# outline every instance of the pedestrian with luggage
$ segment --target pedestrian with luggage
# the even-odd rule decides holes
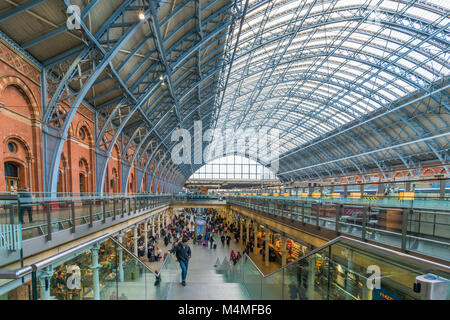
[[[182,280],[181,284],[186,287],[186,280],[188,269],[188,264],[191,257],[191,250],[188,244],[187,245],[188,240],[187,238],[183,238],[181,242],[177,244],[174,248],[169,251],[171,253],[175,253],[176,257],[178,261],[182,271],[181,276]]]
[[[213,247],[214,239],[211,235],[209,239],[210,245],[211,250]]]

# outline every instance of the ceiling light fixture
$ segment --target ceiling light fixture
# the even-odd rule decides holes
[[[142,10],[138,13],[139,20],[144,21],[146,18],[145,12]]]

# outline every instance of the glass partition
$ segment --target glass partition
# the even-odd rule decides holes
[[[233,281],[244,285],[252,299],[299,300],[426,300],[450,300],[450,268],[386,249],[343,237],[342,237],[268,275],[264,276],[248,256],[244,259],[241,270],[235,269],[242,275],[229,278]],[[429,289],[432,284],[434,289]]]
[[[171,257],[167,258],[162,267],[159,274],[155,273],[111,237],[103,241],[98,242],[67,257],[60,259],[49,265],[36,271],[36,298],[43,300],[150,300],[166,299],[169,285],[180,274]]]
[[[54,194],[30,193],[28,197],[19,197],[20,207],[20,212],[23,216],[22,227],[23,240],[44,236],[50,237],[52,233],[67,229],[75,228],[81,225],[88,224],[93,224],[99,221],[105,221],[114,217],[118,219],[128,215],[142,213],[144,209],[151,209],[163,205],[169,205],[172,196],[166,195],[143,194],[131,195],[98,196],[90,194]],[[0,224],[2,219],[6,219],[6,214],[3,215],[0,208]]]
[[[7,269],[6,265],[19,262],[19,266],[21,266],[22,260],[22,226],[23,216],[27,214],[23,207],[20,207],[16,196],[4,196],[0,195],[0,269]],[[17,263],[14,267],[17,268]]]

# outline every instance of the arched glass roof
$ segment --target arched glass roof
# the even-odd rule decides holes
[[[267,168],[253,160],[240,155],[231,155],[215,159],[210,161],[195,172],[188,180],[211,180],[215,179],[226,180],[277,180],[276,175]]]
[[[321,138],[332,132],[377,112],[386,110],[402,98],[416,92],[427,92],[434,83],[449,76],[449,1],[391,1],[369,0],[310,1],[266,1],[250,0],[240,29],[235,27],[230,48],[235,49],[235,56],[229,71],[227,86],[223,94],[223,102],[216,115],[214,126],[221,130],[244,128],[281,130],[280,153],[283,154]]]
[[[52,147],[46,149],[46,185],[55,190],[60,154],[76,112],[81,111],[95,114],[96,186],[101,193],[107,165],[115,149],[120,154],[124,169],[124,185],[135,162],[141,169],[181,186],[203,163],[174,164],[170,154],[177,142],[170,139],[177,128],[188,130],[194,136],[195,121],[203,121],[203,130],[230,131],[236,136],[214,134],[212,149],[237,138],[245,130],[281,132],[276,155],[279,159],[278,175],[282,181],[308,179],[367,172],[374,169],[384,173],[399,165],[411,170],[421,168],[423,161],[438,161],[448,171],[450,122],[449,84],[450,2],[446,0],[178,0],[171,1],[142,0],[38,0],[0,2],[0,37],[41,71],[42,99],[49,98],[42,106],[42,124],[52,130]],[[73,5],[79,6],[79,28],[69,30],[66,23]],[[258,159],[257,148],[253,141],[248,141],[248,157]],[[243,143],[227,154],[245,153]],[[55,116],[55,110],[64,110],[65,114]],[[138,188],[144,175],[140,174]]]

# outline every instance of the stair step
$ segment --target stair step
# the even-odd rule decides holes
[[[188,281],[192,283],[206,283],[204,284],[213,283],[225,283],[225,282],[224,278],[220,275],[214,276],[215,277],[209,276],[204,276],[200,274],[196,275],[195,274],[193,275],[188,273],[187,280]]]
[[[234,283],[212,283],[208,284],[202,283],[191,283],[187,280],[187,284],[184,288],[181,284],[175,283],[171,284],[169,288],[168,300],[247,300],[249,299],[245,290],[240,284]]]

